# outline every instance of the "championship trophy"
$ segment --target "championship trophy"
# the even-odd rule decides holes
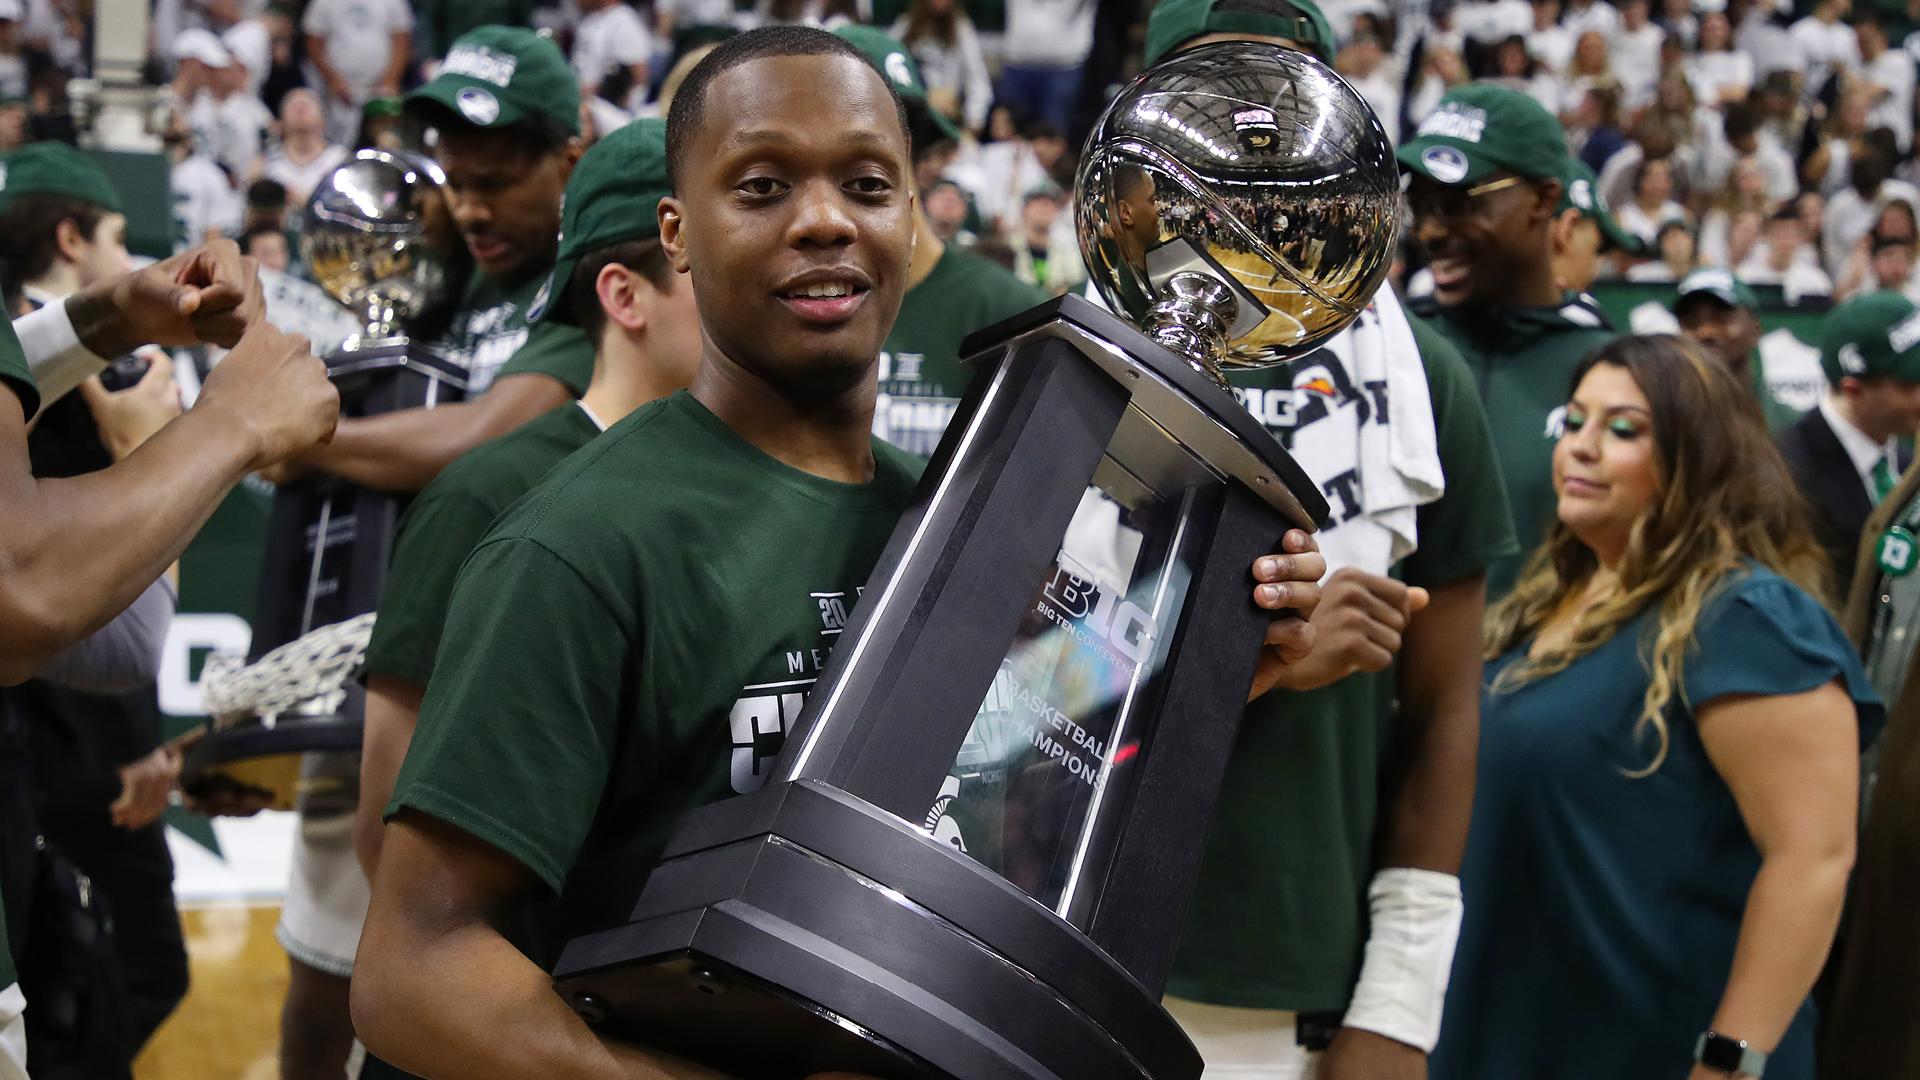
[[[1383,283],[1396,233],[1397,175],[1388,138],[1363,100],[1328,68],[1299,52],[1241,42],[1198,48],[1159,65],[1128,85],[1092,132],[1077,181],[1077,218],[1083,253],[1112,312],[1065,296],[967,338],[972,383],[792,731],[781,730],[787,703],[736,706],[733,729],[766,785],[685,815],[624,926],[572,940],[555,965],[556,990],[591,1024],[744,1077],[786,1078],[839,1069],[895,1080],[1194,1080],[1203,1063],[1159,1002],[1269,617],[1252,603],[1249,567],[1291,528],[1316,528],[1328,510],[1314,483],[1225,387],[1222,369],[1279,364],[1339,332]]]
[[[316,475],[282,486],[275,495],[264,555],[248,666],[212,662],[203,677],[212,723],[186,750],[183,787],[197,794],[222,786],[267,794],[278,808],[291,808],[298,788],[314,788],[315,778],[300,779],[301,755],[309,751],[358,751],[363,731],[357,688],[348,683],[367,641],[403,500],[329,476]],[[449,298],[449,260],[458,243],[444,196],[444,179],[437,165],[421,156],[367,149],[340,165],[319,184],[306,209],[301,240],[303,258],[318,285],[359,319],[361,330],[325,359],[347,417],[364,416],[458,400],[465,391],[465,372],[409,337],[406,328]]]

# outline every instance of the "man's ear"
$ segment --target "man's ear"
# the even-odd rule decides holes
[[[678,273],[688,273],[690,269],[690,260],[688,256],[681,205],[675,197],[669,196],[661,199],[657,208],[661,247],[674,271]]]
[[[82,234],[78,222],[72,218],[65,218],[57,224],[55,233],[56,251],[62,257],[71,262],[78,262],[82,254],[82,247],[89,239]]]
[[[595,293],[607,322],[632,334],[645,331],[647,322],[645,311],[640,302],[641,274],[617,262],[611,262],[601,268],[595,280]]]
[[[1554,217],[1550,226],[1551,251],[1555,255],[1561,255],[1569,249],[1574,229],[1578,226],[1579,210],[1570,208]]]
[[[586,150],[586,144],[582,138],[578,136],[568,138],[561,151],[564,175],[570,179],[573,170]]]
[[[1552,218],[1558,207],[1565,187],[1559,179],[1547,178],[1533,185],[1536,196],[1535,214],[1541,217]]]

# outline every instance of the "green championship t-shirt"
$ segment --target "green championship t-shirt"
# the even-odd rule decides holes
[[[1313,692],[1268,692],[1249,706],[1231,757],[1168,993],[1219,1005],[1315,1012],[1346,1008],[1367,933],[1365,890],[1375,868],[1373,849],[1381,799],[1379,777],[1388,752],[1395,691],[1391,673],[1355,675]],[[1410,318],[1429,388],[1446,493],[1417,511],[1418,549],[1399,563],[1395,575],[1414,585],[1433,587],[1471,576],[1516,549],[1488,422],[1459,352],[1417,318]],[[1285,444],[1294,444],[1305,429],[1319,423],[1376,422],[1383,388],[1358,385],[1336,353],[1324,348],[1276,368],[1233,373],[1235,395]],[[1338,530],[1341,464],[1303,458],[1301,464],[1326,487],[1335,514],[1327,530]]]
[[[0,382],[13,392],[20,402],[24,418],[31,418],[37,413],[40,403],[40,396],[22,347],[9,322],[4,336],[0,336]]]
[[[365,663],[365,675],[387,675],[425,686],[429,681],[458,570],[498,517],[568,455],[588,444],[600,432],[597,424],[577,402],[562,406],[468,452],[446,468],[412,503],[401,520]]]
[[[1604,313],[1590,297],[1571,294],[1559,308],[1462,308],[1439,305],[1429,298],[1409,304],[1460,350],[1475,380],[1493,431],[1494,445],[1508,492],[1519,548],[1515,556],[1499,560],[1489,569],[1488,601],[1495,601],[1509,591],[1525,559],[1542,543],[1556,512],[1557,500],[1551,480],[1551,454],[1562,429],[1573,371],[1584,357],[1617,336]]]
[[[593,347],[579,328],[546,322],[530,333],[529,314],[551,300],[547,283],[552,266],[544,264],[506,278],[477,271],[467,283],[457,310],[446,329],[431,345],[441,357],[469,371],[468,396],[481,394],[499,377],[525,373],[547,374],[566,384],[578,397],[592,379]]]
[[[874,429],[875,435],[920,458],[930,457],[956,408],[970,373],[962,364],[958,346],[966,335],[1017,314],[1049,299],[1048,292],[1021,281],[1001,266],[949,244],[929,276],[905,295],[898,318],[882,349]]]
[[[676,820],[691,807],[759,787],[908,500],[921,465],[875,439],[876,476],[864,484],[831,483],[762,454],[684,392],[640,409],[558,467],[506,515],[470,556],[458,579],[419,726],[387,811],[410,809],[443,819],[526,865],[558,898],[537,914],[531,954],[547,964],[571,935],[623,922]]]

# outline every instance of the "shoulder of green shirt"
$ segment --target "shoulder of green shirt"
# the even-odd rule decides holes
[[[496,376],[496,380],[520,374],[543,374],[560,381],[577,397],[583,395],[591,383],[595,360],[595,347],[579,327],[550,321],[543,321],[532,328],[525,344],[509,359]]]
[[[1422,507],[1418,513],[1419,549],[1402,562],[1402,573],[1410,583],[1426,586],[1442,585],[1483,572],[1494,561],[1517,553],[1518,546],[1487,415],[1461,351],[1417,315],[1408,315],[1427,379],[1446,488],[1441,498]]]

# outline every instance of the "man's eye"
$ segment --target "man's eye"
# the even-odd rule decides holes
[[[857,193],[864,195],[883,195],[893,190],[893,184],[884,177],[872,176],[863,176],[850,181],[848,186]]]
[[[766,197],[778,194],[781,187],[780,182],[770,177],[751,177],[741,182],[738,189],[747,194],[758,197]]]

